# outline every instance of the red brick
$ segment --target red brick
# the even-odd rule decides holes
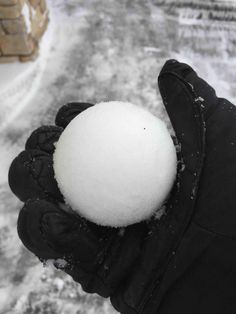
[[[3,63],[10,63],[14,62],[19,61],[19,58],[16,56],[0,56],[0,64]]]
[[[20,34],[22,35],[16,34],[18,35],[6,35],[0,36],[0,46],[3,54],[8,56],[9,55],[28,55],[32,53],[33,49],[33,43],[31,39],[26,35],[24,34]]]
[[[20,17],[21,13],[21,8],[22,10],[20,3],[15,4],[17,5],[9,6],[0,6],[0,19],[14,19]]]
[[[26,28],[25,21],[22,15],[18,19],[10,20],[2,20],[2,25],[4,30],[6,34],[13,34],[26,33]]]
[[[9,6],[17,4],[18,1],[16,0],[0,0],[0,6]]]

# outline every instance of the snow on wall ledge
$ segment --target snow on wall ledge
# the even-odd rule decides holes
[[[17,62],[5,64],[0,64],[0,102],[1,106],[0,125],[0,131],[3,131],[16,117],[30,101],[35,94],[39,87],[46,66],[47,60],[48,55],[51,48],[52,39],[55,28],[53,21],[52,20],[48,27],[47,31],[39,43],[40,53],[38,58],[32,62],[24,63]]]
[[[33,59],[37,56],[38,48],[38,44],[47,27],[48,21],[48,12],[45,0],[0,0],[0,63],[5,63],[19,61],[25,62]]]

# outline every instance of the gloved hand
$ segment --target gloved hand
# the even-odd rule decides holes
[[[62,258],[68,262],[63,270],[72,276],[74,280],[80,282],[86,292],[95,292],[105,297],[110,296],[112,303],[119,312],[126,314],[141,313],[145,314],[164,313],[203,313],[208,308],[213,309],[215,304],[225,310],[227,301],[222,297],[232,286],[231,279],[224,274],[218,278],[222,271],[213,265],[216,273],[212,273],[203,261],[197,269],[194,260],[204,255],[214,238],[216,245],[215,251],[211,246],[211,254],[215,255],[219,254],[223,264],[230,268],[236,260],[231,250],[229,258],[224,239],[236,239],[236,197],[236,186],[233,181],[236,176],[236,108],[226,100],[217,98],[214,90],[187,65],[170,59],[164,66],[159,76],[159,86],[163,101],[175,131],[179,143],[178,156],[178,172],[177,179],[166,204],[165,214],[159,220],[154,217],[150,220],[124,228],[111,228],[98,226],[82,218],[63,204],[63,197],[58,189],[53,172],[52,161],[53,145],[58,139],[64,127],[78,114],[92,104],[73,103],[60,108],[56,118],[56,126],[42,127],[33,132],[26,144],[26,149],[13,162],[9,171],[9,183],[12,190],[25,204],[19,215],[18,224],[18,234],[25,246],[42,260],[55,258],[55,267],[57,259]],[[191,285],[202,278],[201,273],[206,279],[205,286],[208,294],[206,298],[200,296],[199,284],[193,289]],[[185,274],[191,268],[193,263],[197,275],[193,278]],[[225,280],[222,292],[219,284],[219,280]],[[182,285],[175,287],[177,278]],[[224,237],[217,242],[217,235]],[[207,256],[206,260],[213,260],[212,256]],[[236,310],[236,305],[230,309]],[[208,313],[215,313],[209,309]],[[231,268],[228,273],[232,274]],[[213,286],[211,280],[215,282]]]
[[[9,184],[12,190],[19,199],[25,203],[18,216],[18,234],[23,244],[43,262],[53,258],[55,267],[60,268],[62,258],[67,263],[62,265],[63,270],[72,276],[74,280],[80,282],[84,290],[88,292],[97,292],[97,285],[101,296],[109,296],[113,288],[113,280],[117,284],[121,268],[127,269],[137,253],[133,252],[126,259],[125,264],[119,259],[114,263],[112,254],[108,255],[107,251],[113,251],[120,247],[123,229],[99,226],[81,217],[64,203],[63,196],[59,190],[54,176],[52,155],[55,149],[54,145],[58,140],[63,130],[74,117],[93,105],[89,103],[70,103],[60,108],[55,119],[55,125],[38,127],[30,136],[26,142],[25,149],[13,161],[9,170]],[[123,250],[127,250],[130,242],[138,242],[147,229],[143,223],[125,228],[126,238]],[[113,269],[110,275],[108,269],[113,262]],[[98,270],[100,264],[101,271]]]

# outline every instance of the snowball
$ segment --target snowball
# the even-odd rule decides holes
[[[74,118],[65,129],[56,145],[54,156],[54,166],[55,176],[61,191],[66,201],[74,210],[87,219],[100,225],[117,227],[126,226],[149,218],[154,212],[160,208],[168,195],[175,179],[177,161],[175,148],[170,135],[164,123],[149,112],[144,109],[127,102],[113,101],[109,102],[103,102],[87,109]]]

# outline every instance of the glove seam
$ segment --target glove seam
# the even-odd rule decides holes
[[[223,234],[219,232],[217,232],[213,230],[212,230],[208,227],[204,226],[197,221],[195,220],[194,219],[193,223],[201,228],[206,231],[217,236],[231,239],[232,240],[236,240],[236,236],[232,236]]]

